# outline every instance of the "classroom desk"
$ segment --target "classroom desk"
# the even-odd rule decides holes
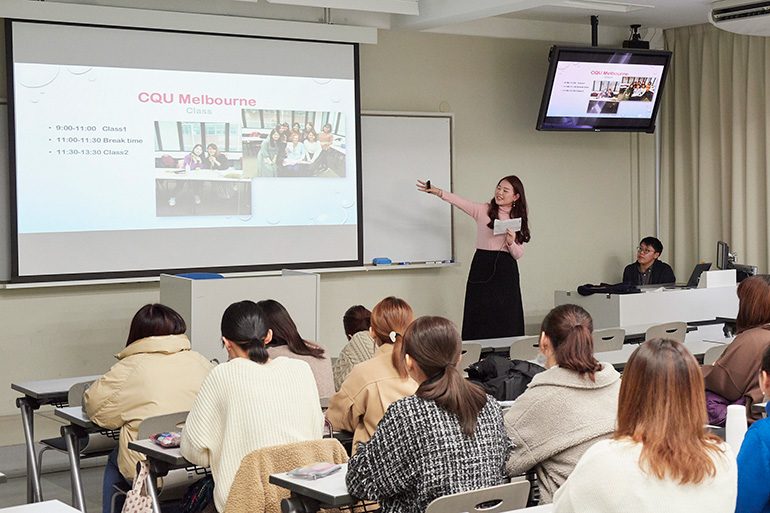
[[[639,344],[624,344],[620,350],[614,351],[600,352],[593,354],[598,361],[609,363],[619,371],[622,371],[631,355],[638,348]],[[689,349],[700,363],[702,364],[703,356],[707,350],[715,346],[730,342],[721,342],[713,340],[701,340],[695,339],[693,340],[686,340],[684,345]]]
[[[41,487],[38,473],[34,434],[34,412],[42,405],[51,404],[59,406],[66,405],[69,389],[75,384],[98,379],[101,375],[24,382],[11,384],[12,389],[25,395],[16,399],[16,405],[20,409],[25,439],[27,464],[27,503],[40,502],[42,498]]]
[[[57,500],[51,500],[42,502],[0,509],[0,513],[77,513],[79,511]]]
[[[343,464],[341,469],[332,475],[316,480],[299,479],[291,477],[286,473],[271,474],[269,478],[270,483],[290,490],[292,497],[298,496],[311,499],[316,502],[319,507],[328,508],[337,508],[341,506],[350,506],[359,501],[348,493],[345,478],[347,470],[347,464]]]
[[[79,510],[86,513],[86,505],[80,471],[80,462],[79,439],[88,436],[88,433],[98,431],[102,429],[91,421],[87,414],[83,412],[81,406],[73,406],[55,409],[55,415],[70,423],[61,428],[62,434],[66,443],[70,465],[71,488],[73,505]]]
[[[181,468],[194,468],[196,473],[205,473],[206,470],[198,467],[184,458],[181,454],[180,448],[165,448],[148,439],[144,439],[129,442],[128,447],[133,450],[146,455],[150,466],[149,473],[146,482],[146,486],[148,494],[152,499],[153,509],[154,513],[160,513],[160,503],[158,498],[157,485],[157,478],[166,476],[170,470]]]
[[[691,289],[668,289],[625,295],[603,294],[594,294],[590,296],[582,296],[574,291],[554,291],[554,305],[569,304],[576,304],[586,309],[592,315],[594,330],[617,327],[625,328],[637,326],[659,324],[676,321],[700,321],[722,317],[736,317],[738,309],[737,285],[728,286]]]
[[[293,478],[284,473],[274,474],[269,477],[270,483],[290,490],[292,497],[301,497],[314,500],[316,506],[327,508],[338,508],[342,506],[351,506],[359,500],[349,494],[345,482],[347,464],[344,464],[341,470],[327,477],[316,480],[308,480]],[[530,513],[550,513],[553,508],[552,504],[545,505],[515,510]]]
[[[7,476],[1,472],[0,473],[0,484],[7,482]]]

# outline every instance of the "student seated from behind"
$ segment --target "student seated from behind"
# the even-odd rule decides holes
[[[623,274],[623,282],[635,285],[667,284],[676,282],[676,277],[671,267],[662,261],[658,260],[663,250],[663,246],[660,240],[654,237],[649,236],[642,239],[637,249],[637,262],[630,264],[625,267]]]
[[[363,499],[379,501],[383,513],[423,513],[430,502],[442,496],[503,484],[505,462],[512,444],[506,434],[500,405],[478,386],[465,380],[457,366],[461,360],[461,337],[455,325],[442,317],[420,317],[406,329],[399,357],[403,359],[410,375],[420,385],[415,394],[398,400],[390,405],[370,441],[359,445],[356,454],[349,460],[346,482],[350,494]]]
[[[375,342],[369,331],[371,324],[371,312],[362,305],[356,305],[349,308],[343,316],[343,326],[349,342],[341,351],[333,366],[335,389],[339,390],[344,380],[356,365],[372,358],[374,354]]]
[[[319,398],[312,372],[308,364],[301,360],[283,357],[271,358],[265,346],[270,342],[273,333],[261,308],[254,302],[246,300],[230,305],[224,312],[221,323],[222,339],[230,360],[214,368],[202,384],[183,429],[180,449],[183,456],[191,462],[204,467],[211,467],[214,484],[214,501],[217,511],[223,512],[232,483],[243,457],[255,450],[267,447],[322,438],[323,418]]]
[[[738,498],[735,513],[765,513],[770,512],[770,418],[763,418],[753,423],[746,433],[737,458],[738,470]],[[759,384],[762,392],[766,397],[770,392],[770,346],[762,355],[761,368],[759,375]]]
[[[706,389],[710,392],[722,397],[725,401],[714,401],[713,397],[707,402],[710,423],[719,425],[726,414],[726,405],[742,400],[747,408],[747,415],[749,423],[759,419],[762,415],[753,411],[752,405],[762,401],[763,395],[757,380],[763,355],[770,345],[770,275],[756,275],[742,280],[737,289],[739,307],[736,322],[737,335],[713,365],[704,365],[701,369]]]
[[[414,319],[413,309],[403,300],[392,296],[384,299],[374,307],[371,317],[371,332],[378,347],[373,358],[357,365],[345,379],[339,391],[330,398],[329,405],[326,416],[335,430],[346,430],[354,433],[352,451],[355,455],[357,443],[368,441],[391,403],[414,393],[419,385],[409,375],[404,360],[400,355],[404,332]]]
[[[103,376],[94,382],[84,395],[84,405],[91,420],[99,426],[110,429],[120,429],[119,447],[108,457],[104,475],[102,499],[104,513],[110,513],[112,496],[115,492],[113,485],[124,484],[135,479],[137,462],[144,457],[139,453],[128,449],[128,443],[137,439],[139,424],[146,418],[190,409],[204,380],[214,366],[203,355],[191,350],[190,342],[184,334],[187,326],[181,316],[171,308],[161,304],[149,304],[142,307],[132,319],[126,346],[116,357],[119,361]],[[116,505],[120,511],[125,496],[120,494]]]
[[[267,352],[272,359],[281,356],[302,360],[309,364],[314,376],[320,398],[327,398],[335,393],[331,360],[322,346],[306,340],[301,337],[295,324],[289,313],[283,305],[277,301],[270,299],[257,302],[264,314],[269,327],[272,331],[272,338],[267,345]]]
[[[554,495],[553,513],[662,513],[729,513],[734,511],[737,492],[737,468],[734,453],[723,441],[705,431],[706,411],[704,387],[698,363],[685,346],[672,340],[654,339],[640,345],[627,361],[620,387],[617,424],[613,439],[598,442],[586,451],[567,480]]]
[[[520,475],[534,466],[540,485],[540,503],[550,503],[554,493],[566,480],[583,454],[596,442],[610,437],[614,431],[620,385],[620,375],[610,364],[598,362],[593,356],[592,319],[584,309],[576,305],[562,305],[552,309],[542,322],[539,350],[546,358],[546,371],[535,375],[525,392],[515,401],[505,416],[507,431],[515,446],[505,468],[510,476]]]

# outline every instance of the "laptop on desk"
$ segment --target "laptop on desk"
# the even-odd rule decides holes
[[[690,289],[697,288],[699,283],[700,278],[703,272],[708,271],[711,267],[712,263],[709,262],[705,263],[699,263],[694,268],[687,283],[678,283],[641,285],[637,287],[643,292],[649,292],[662,289],[674,290],[679,289]]]

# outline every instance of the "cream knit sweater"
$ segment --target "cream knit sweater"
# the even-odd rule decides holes
[[[224,511],[231,484],[244,456],[255,450],[265,447],[321,438],[324,420],[313,375],[308,364],[299,360],[280,357],[265,364],[259,364],[244,358],[236,358],[213,369],[203,383],[183,429],[181,444],[181,454],[190,461],[202,466],[210,466],[215,484],[214,497],[217,511]]]

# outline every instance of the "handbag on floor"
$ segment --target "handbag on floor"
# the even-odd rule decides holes
[[[132,489],[127,492],[122,513],[152,513],[152,498],[147,494],[146,483],[149,472],[149,463],[145,460],[139,462],[140,468],[138,473],[133,483]]]

